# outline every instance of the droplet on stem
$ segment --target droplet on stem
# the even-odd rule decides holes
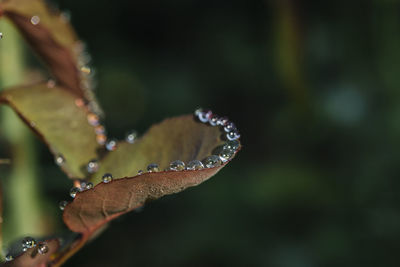
[[[30,21],[31,21],[32,24],[35,25],[39,24],[40,20],[40,17],[36,15],[34,16],[32,16]]]

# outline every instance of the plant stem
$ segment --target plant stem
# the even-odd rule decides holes
[[[5,244],[16,238],[28,235],[40,235],[45,233],[42,219],[42,213],[40,207],[40,196],[38,183],[36,175],[37,171],[35,153],[35,149],[31,132],[28,129],[11,109],[7,108],[2,108],[0,125],[2,133],[10,145],[12,162],[10,166],[11,170],[6,182],[6,187],[3,187],[3,192],[6,192],[4,201],[6,214],[5,213],[4,227],[5,231],[3,237]],[[21,84],[24,78],[25,65],[25,61],[23,41],[17,31],[9,22],[2,20],[0,23],[0,30],[3,34],[3,39],[0,40],[0,83],[2,88]]]

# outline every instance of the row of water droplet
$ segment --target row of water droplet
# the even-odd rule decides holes
[[[227,141],[219,150],[218,154],[208,156],[202,161],[196,159],[186,163],[180,160],[176,160],[170,163],[170,166],[163,171],[169,171],[200,170],[206,168],[218,167],[231,159],[239,149],[241,143],[236,139],[239,139],[240,135],[235,125],[225,117],[220,117],[214,114],[210,111],[206,111],[199,109],[195,111],[195,115],[198,120],[203,123],[208,123],[212,126],[220,126],[226,135]],[[79,180],[76,186],[73,187],[70,191],[70,196],[74,199],[78,193],[93,188],[93,184],[84,180]],[[96,173],[100,168],[98,160],[94,159],[89,161],[86,167],[88,173],[91,174]],[[129,143],[134,143],[137,137],[136,131],[131,131],[126,136],[125,141]],[[160,171],[158,164],[154,163],[150,163],[145,170],[149,173]],[[112,151],[116,150],[117,140],[112,139],[106,143],[107,150]],[[110,183],[113,179],[112,174],[107,173],[102,176],[102,183]],[[100,125],[97,120],[88,120],[90,124],[96,127]],[[60,165],[59,163],[63,164],[66,161],[61,157],[56,157],[56,163]],[[62,211],[68,203],[67,201],[61,201],[59,207]],[[139,169],[138,175],[142,175],[145,171]]]
[[[42,255],[46,254],[49,250],[49,248],[46,242],[37,242],[34,238],[30,237],[26,237],[22,240],[21,245],[23,253],[24,252],[31,248],[35,248],[36,247],[38,253]],[[10,253],[8,253],[5,258],[6,261],[12,261],[14,258],[14,256]]]

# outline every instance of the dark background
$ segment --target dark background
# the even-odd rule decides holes
[[[148,205],[139,213],[131,213],[111,223],[109,229],[68,261],[65,266],[270,266],[285,267],[340,266],[397,266],[400,235],[399,193],[400,101],[400,6],[398,1],[271,1],[251,0],[213,1],[209,0],[141,1],[64,0],[58,2],[61,9],[70,11],[72,23],[91,53],[98,83],[97,95],[106,113],[106,125],[111,136],[122,138],[128,129],[137,129],[141,134],[152,124],[168,117],[192,112],[199,106],[209,108],[235,122],[241,132],[243,148],[231,164],[206,183],[173,196],[168,196]],[[47,148],[39,144],[43,192],[55,203],[66,195],[70,184],[54,165]]]

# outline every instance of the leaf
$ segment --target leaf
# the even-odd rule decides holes
[[[152,127],[142,139],[133,144],[122,143],[116,151],[110,153],[101,163],[101,171],[113,172],[115,177],[126,177],[115,179],[109,183],[101,183],[97,185],[93,189],[78,193],[73,201],[65,207],[63,215],[64,221],[71,230],[89,236],[100,227],[109,221],[123,214],[139,207],[149,200],[153,200],[169,194],[177,193],[189,187],[198,185],[216,174],[224,165],[217,167],[199,170],[167,171],[148,173],[134,176],[138,169],[143,169],[150,163],[154,162],[158,163],[161,169],[167,168],[170,162],[179,159],[186,162],[197,159],[201,160],[213,153],[214,149],[224,143],[221,137],[221,130],[195,121],[193,116],[183,116],[169,119]],[[97,175],[92,181],[99,181]]]
[[[13,260],[5,263],[3,266],[6,267],[44,267],[48,266],[51,261],[54,257],[54,254],[58,251],[59,245],[59,240],[53,239],[45,242],[48,248],[48,252],[44,254],[40,254],[38,251],[38,244],[36,247],[28,249],[27,251],[18,256]]]
[[[39,84],[34,86],[24,87],[5,90],[0,94],[0,102],[9,104],[18,114],[43,140],[47,144],[54,155],[62,154],[66,162],[60,167],[72,178],[84,178],[87,174],[84,167],[91,159],[99,157],[97,153],[100,147],[96,141],[96,135],[94,131],[94,127],[89,124],[87,120],[89,113],[85,107],[78,107],[75,103],[76,99],[75,96],[59,87],[50,88],[43,84]]]
[[[96,109],[99,109],[95,101],[95,97],[90,89],[90,78],[87,74],[91,70],[85,67],[86,61],[83,48],[83,43],[79,41],[66,16],[54,9],[50,10],[46,5],[43,0],[4,0],[0,2],[0,17],[2,14],[13,22],[20,31],[27,41],[48,66],[59,84],[62,88],[70,91],[78,97],[83,98],[92,102]]]
[[[125,142],[120,142],[117,147],[117,150],[108,153],[100,163],[100,167],[98,172],[92,176],[91,181],[95,184],[101,181],[103,173],[110,173],[115,177],[137,176],[139,170],[145,170],[149,163],[158,163],[160,171],[168,168],[170,163],[175,160],[181,160],[187,163],[188,162],[195,159],[202,160],[211,154],[215,148],[225,143],[221,138],[222,133],[220,127],[213,127],[196,121],[192,115],[186,115],[168,119],[151,127],[147,133],[140,139],[133,144]]]

